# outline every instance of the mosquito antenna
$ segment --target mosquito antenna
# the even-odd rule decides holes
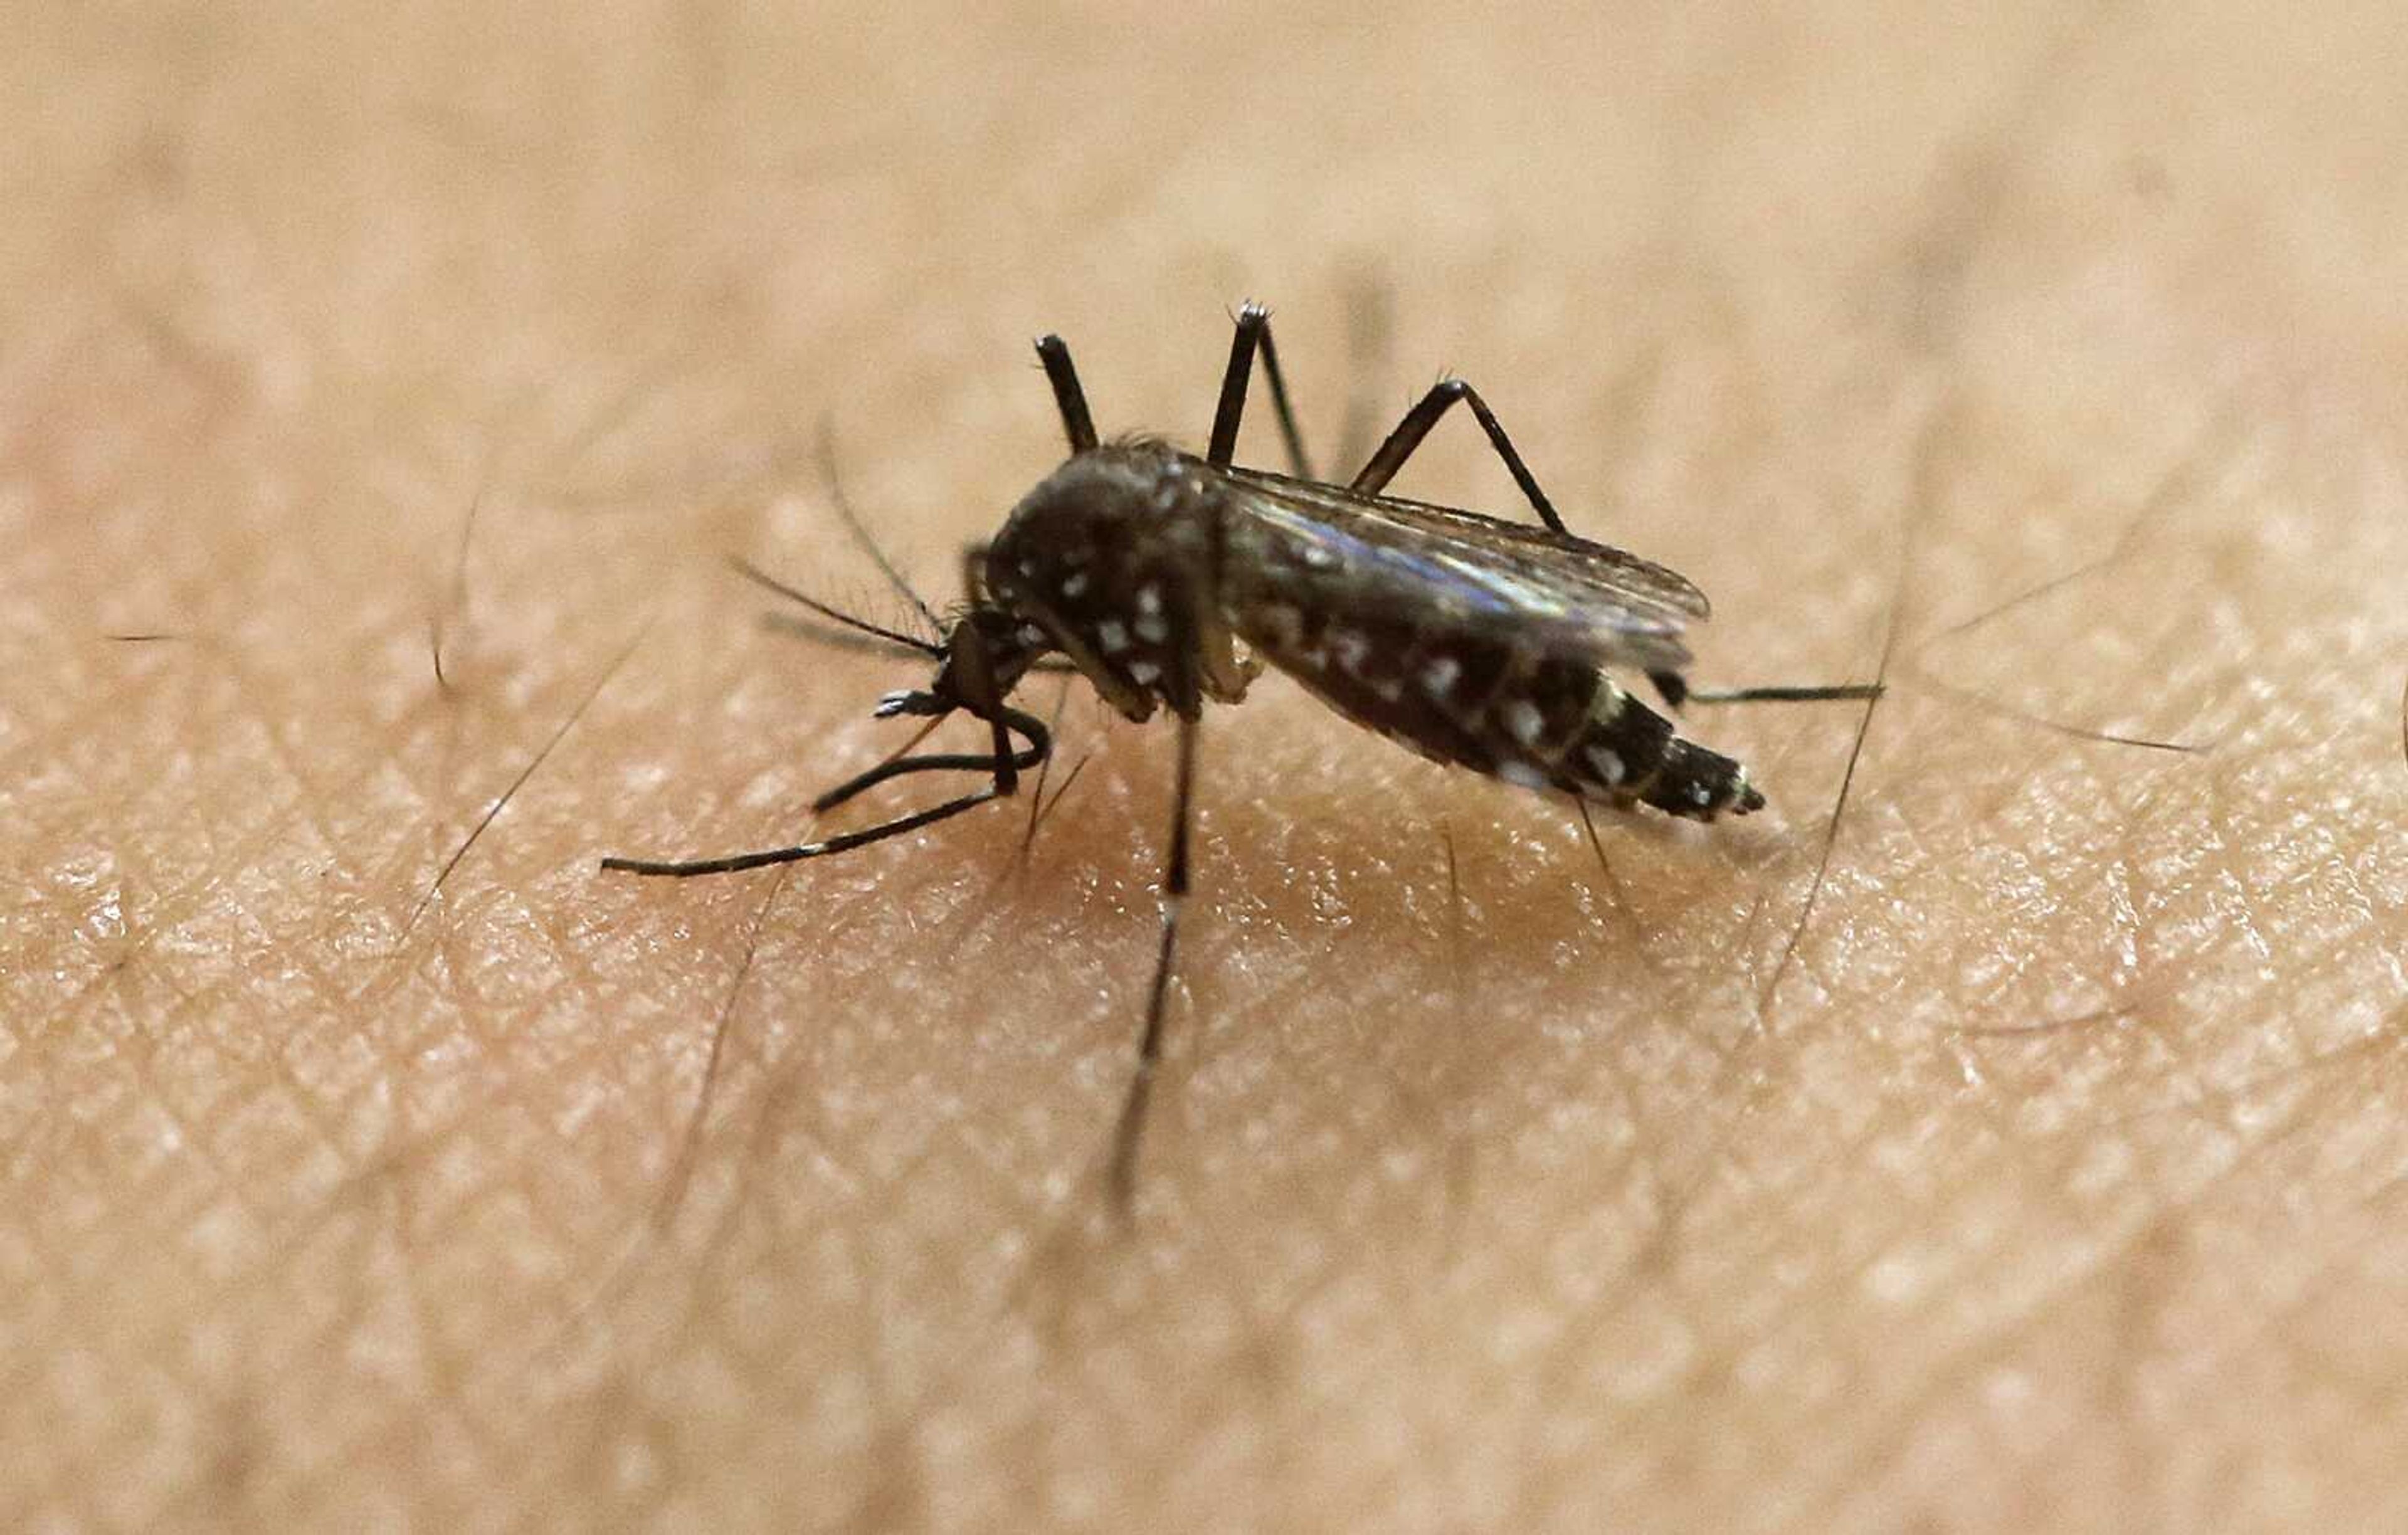
[[[830,648],[860,653],[885,656],[925,656],[928,652],[916,641],[909,645],[899,645],[888,639],[843,631],[824,624],[784,613],[766,613],[762,620],[765,627]]]
[[[942,658],[944,647],[933,641],[910,636],[843,612],[767,574],[743,557],[732,555],[728,557],[732,568],[758,585],[804,607],[822,617],[854,631],[876,638],[930,658]]]
[[[775,612],[763,614],[763,626],[795,638],[855,653],[887,656],[932,656],[929,648],[915,639],[902,645],[886,638],[849,633],[794,615]],[[1027,673],[1068,677],[1078,675],[1076,667],[1058,656],[1040,657],[1028,665]],[[179,635],[131,637],[138,638],[180,638]],[[129,637],[109,636],[112,639]]]
[[[934,610],[899,572],[859,518],[843,488],[838,466],[832,413],[820,418],[818,446],[821,465],[832,503],[857,544],[866,552],[896,591],[905,597],[927,623],[932,633],[942,635],[944,626]]]

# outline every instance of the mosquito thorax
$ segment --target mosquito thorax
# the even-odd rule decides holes
[[[986,551],[982,569],[987,600],[1015,615],[1024,645],[1063,651],[1121,712],[1137,721],[1149,717],[1157,700],[1186,708],[1171,682],[1192,659],[1195,635],[1182,618],[1195,573],[1209,555],[1211,523],[1206,515],[1216,488],[1192,459],[1161,443],[1132,441],[1103,446],[1072,456],[1020,501]]]

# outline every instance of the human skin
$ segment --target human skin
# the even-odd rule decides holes
[[[1374,33],[1281,13],[1211,21],[939,11],[881,22],[666,7],[509,16],[465,7],[33,17],[0,65],[0,526],[10,581],[0,694],[0,1522],[11,1528],[2132,1528],[2395,1526],[2408,1510],[2408,1238],[2401,1235],[2401,672],[2408,660],[2402,24],[2386,12],[1929,22],[1921,7],[1778,22],[1396,9]],[[1102,1177],[1153,959],[1173,735],[1111,724],[1073,687],[1053,783],[1086,765],[1022,858],[1025,800],[839,859],[681,885],[601,875],[600,855],[727,853],[810,835],[809,798],[905,738],[868,709],[926,670],[770,631],[730,552],[889,623],[907,613],[837,518],[822,429],[849,501],[932,597],[1061,450],[1030,336],[1068,337],[1102,427],[1201,438],[1237,299],[1268,299],[1310,438],[1327,460],[1349,417],[1394,416],[1442,366],[1480,383],[1574,526],[1678,567],[1713,595],[1700,684],[1887,680],[1880,705],[1691,710],[1687,728],[1750,762],[1770,810],[1704,829],[1601,814],[1601,867],[1570,806],[1414,760],[1272,679],[1203,723],[1197,877],[1132,1221],[1110,1218]],[[1398,490],[1520,514],[1469,423],[1448,423]],[[2180,753],[2081,739],[2035,721],[2195,745]],[[865,816],[953,791],[923,779],[882,792]],[[1262,400],[1242,452],[1276,461]]]

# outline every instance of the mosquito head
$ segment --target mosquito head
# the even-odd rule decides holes
[[[884,695],[874,712],[876,717],[937,717],[959,710],[992,720],[1032,664],[1050,649],[1042,631],[1025,624],[999,607],[982,604],[965,612],[949,630],[937,674],[926,690],[900,690]]]

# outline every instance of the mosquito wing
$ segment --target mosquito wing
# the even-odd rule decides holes
[[[1314,610],[1418,614],[1465,634],[1503,643],[1584,650],[1598,664],[1680,672],[1692,659],[1680,638],[1688,625],[1709,617],[1705,595],[1679,573],[1621,550],[1526,524],[1252,469],[1218,469],[1234,517],[1230,536],[1248,556],[1233,567],[1232,581],[1258,586],[1260,597]]]

